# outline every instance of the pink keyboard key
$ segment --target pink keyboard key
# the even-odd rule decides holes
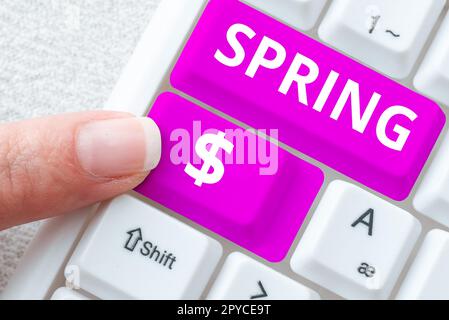
[[[276,262],[282,260],[288,251],[312,204],[322,185],[324,177],[321,170],[290,154],[264,139],[258,137],[172,93],[165,93],[158,98],[149,115],[160,126],[162,137],[162,158],[158,167],[150,175],[149,179],[139,186],[136,191],[230,240],[270,261]]]
[[[445,117],[439,106],[426,98],[404,87],[260,12],[236,0],[211,0],[197,25],[171,75],[172,85],[177,89],[255,128],[279,128],[279,140],[316,159],[367,186],[396,200],[403,200],[409,195],[445,123]]]

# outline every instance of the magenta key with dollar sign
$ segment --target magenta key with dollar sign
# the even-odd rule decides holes
[[[135,191],[184,216],[256,254],[270,261],[276,262],[282,260],[287,253],[322,185],[324,177],[321,170],[281,149],[274,143],[268,141],[172,93],[165,93],[160,96],[153,106],[149,115],[160,127],[162,138],[162,158],[160,164]],[[259,128],[275,137],[277,131],[270,128]]]

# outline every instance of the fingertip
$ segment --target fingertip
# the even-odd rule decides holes
[[[146,152],[144,164],[144,171],[148,172],[156,168],[160,161],[161,157],[161,135],[160,130],[156,123],[150,118],[146,117],[138,118],[138,119],[142,126],[144,131]]]
[[[146,118],[136,118],[125,118],[105,120],[90,122],[81,126],[78,132],[76,146],[78,159],[81,166],[84,170],[95,177],[112,178],[135,175],[139,175],[143,173],[147,173],[156,167],[160,160],[161,154],[161,138],[159,129],[152,119]]]

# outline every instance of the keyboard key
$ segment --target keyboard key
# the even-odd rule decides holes
[[[414,80],[415,87],[421,92],[449,106],[449,42],[446,40],[449,39],[449,13],[445,19],[424,60]]]
[[[397,299],[404,300],[449,300],[449,233],[439,230],[432,230],[426,237],[424,242],[409,272],[406,277],[398,294]]]
[[[219,276],[213,286],[208,296],[208,300],[305,300],[318,300],[319,296],[316,292],[294,281],[266,266],[240,253],[233,253],[227,259]]]
[[[245,0],[246,2],[255,7],[296,28],[304,30],[309,30],[313,28],[319,17],[326,2],[326,0]]]
[[[298,274],[348,299],[387,299],[390,295],[393,287],[406,261],[418,238],[421,230],[420,223],[413,216],[401,209],[351,184],[340,181],[334,181],[329,186],[301,240],[291,261],[291,267]]]
[[[280,261],[285,257],[315,198],[321,187],[324,177],[322,171],[281,149],[277,145],[255,135],[172,93],[165,93],[157,99],[149,115],[159,126],[162,138],[162,158],[157,168],[153,170],[148,179],[136,189],[139,193],[180,214],[270,261]]]
[[[416,194],[413,204],[416,210],[434,220],[448,227],[449,227],[449,155],[449,134],[447,134],[437,154]]]
[[[330,7],[319,29],[319,35],[321,39],[335,47],[390,76],[397,78],[404,78],[409,75],[423,47],[445,4],[445,0],[393,0],[335,0]]]
[[[80,287],[86,291],[101,299],[198,299],[204,289],[222,254],[222,249],[219,243],[137,199],[129,195],[124,195],[113,200],[99,215],[94,218],[67,265],[79,267]]]
[[[70,289],[68,288],[63,287],[58,289],[54,292],[54,293],[51,298],[51,300],[90,300],[90,299],[78,292]]]
[[[255,128],[279,128],[279,140],[369,187],[396,200],[404,200],[409,194],[445,123],[445,117],[441,109],[433,102],[398,84],[254,9],[238,1],[210,1],[178,61],[171,76],[171,83],[177,89]]]

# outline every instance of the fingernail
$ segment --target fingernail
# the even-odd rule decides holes
[[[91,122],[81,126],[78,132],[76,144],[78,159],[80,164],[84,170],[95,176],[112,178],[148,172],[155,168],[160,161],[161,151],[161,139],[160,132],[154,121],[148,118],[121,118]]]

